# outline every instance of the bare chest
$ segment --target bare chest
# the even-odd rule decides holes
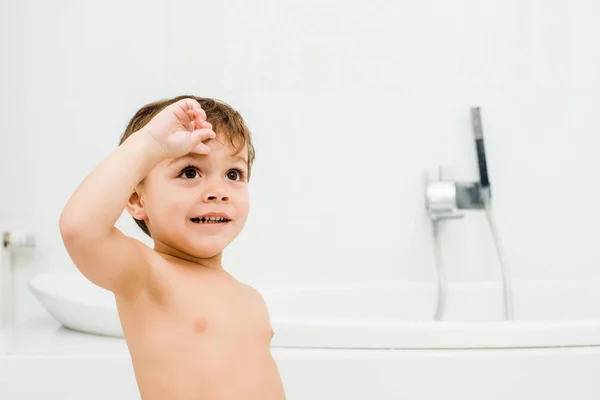
[[[162,282],[162,295],[159,300],[158,305],[161,316],[171,322],[172,326],[183,334],[201,338],[218,338],[224,340],[248,341],[269,343],[272,336],[272,331],[267,308],[260,294],[255,290],[236,281],[211,277],[190,277],[172,276]]]

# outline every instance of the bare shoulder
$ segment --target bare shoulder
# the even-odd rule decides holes
[[[138,249],[138,269],[145,272],[135,280],[124,280],[119,290],[113,290],[114,295],[124,300],[136,300],[142,292],[155,300],[161,298],[165,288],[168,283],[168,272],[170,269],[170,262],[163,257],[153,249],[140,241],[132,239]],[[122,287],[127,284],[132,287]]]
[[[260,317],[268,331],[269,338],[272,338],[274,336],[274,332],[273,328],[271,324],[271,318],[268,306],[266,302],[264,297],[260,291],[253,287],[247,284],[242,284],[243,286],[248,293],[248,296],[257,312]]]
[[[108,290],[123,298],[134,298],[142,291],[147,282],[149,265],[152,261],[154,251],[140,241],[125,235],[114,227],[106,237],[92,239],[84,235],[78,236],[78,230],[67,228],[62,228],[61,232],[65,246],[71,258],[78,269],[86,278],[98,286]]]
[[[262,303],[266,305],[264,298],[261,292],[259,291],[255,288],[248,284],[240,282],[240,285],[247,291],[248,295],[258,300]]]
[[[249,302],[253,307],[260,308],[265,315],[269,317],[269,312],[267,303],[261,292],[255,288],[245,283],[240,283],[243,287],[247,294],[246,295]]]

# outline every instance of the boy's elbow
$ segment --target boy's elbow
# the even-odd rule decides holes
[[[64,240],[64,238],[72,235],[75,228],[72,219],[66,214],[64,210],[63,211],[60,215],[59,220],[59,231]]]
[[[75,241],[84,237],[86,230],[84,224],[72,215],[67,212],[63,211],[60,216],[59,221],[59,230],[64,243],[67,245]]]
[[[60,233],[63,238],[67,237],[71,237],[76,234],[76,230],[80,228],[76,226],[74,219],[67,213],[63,210],[64,211],[60,214],[59,221],[59,229]]]
[[[59,231],[64,244],[68,250],[82,249],[83,248],[89,249],[91,244],[97,245],[106,241],[111,237],[116,228],[113,226],[108,229],[100,228],[85,218],[63,211],[60,216],[59,221]]]

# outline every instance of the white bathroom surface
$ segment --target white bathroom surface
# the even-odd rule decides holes
[[[51,316],[33,319],[8,328],[0,329],[0,361],[5,357],[21,358],[59,358],[116,359],[129,359],[130,355],[124,339],[115,337],[96,335],[65,328]],[[272,348],[272,353],[275,358],[306,358],[305,349],[288,348]],[[311,349],[312,356],[319,355],[326,357],[333,353],[328,349]]]
[[[85,357],[129,357],[128,350],[124,339],[112,337],[94,335],[75,331],[64,328],[54,319],[49,316],[28,321],[6,329],[0,330],[0,355],[38,356]]]
[[[86,358],[90,359],[105,358],[130,358],[125,340],[121,338],[84,333],[62,327],[56,320],[48,316],[30,320],[9,328],[0,329],[0,360],[4,357],[21,357],[32,358],[45,357]],[[377,358],[393,358],[401,354],[406,357],[438,357],[443,356],[452,357],[458,354],[462,356],[494,356],[500,353],[493,349],[404,349],[400,350],[384,349],[354,349],[351,356],[347,353],[349,349],[311,349],[274,347],[270,350],[276,359],[331,358],[357,357],[357,352],[360,352],[360,357]],[[544,348],[545,354],[578,353],[584,354],[593,351],[600,354],[600,347],[580,348]],[[501,355],[537,353],[538,349],[502,349]]]
[[[370,398],[381,400],[395,400],[402,398],[417,400],[481,400],[525,400],[535,398],[550,400],[597,400],[600,396],[600,382],[595,378],[600,365],[600,347],[581,348],[514,349],[404,350],[368,349],[323,349],[273,348],[272,353],[278,365],[289,400],[328,400],[332,399],[359,400]],[[126,344],[123,338],[106,337],[72,331],[64,328],[49,316],[29,321],[0,331],[0,399],[89,400],[141,400]]]

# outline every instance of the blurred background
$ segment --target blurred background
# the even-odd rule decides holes
[[[456,180],[479,180],[469,108],[480,105],[496,218],[514,281],[581,278],[600,275],[596,227],[600,220],[599,159],[600,48],[598,44],[600,3],[594,0],[411,1],[223,1],[155,0],[135,1],[2,0],[0,19],[0,230],[35,233],[37,249],[17,252],[14,259],[17,282],[17,322],[46,313],[27,289],[27,281],[38,272],[75,269],[63,246],[58,229],[59,215],[70,195],[89,172],[115,148],[129,118],[145,103],[181,94],[218,98],[240,111],[253,133],[257,156],[250,183],[251,209],[246,229],[224,254],[224,267],[241,280],[344,281],[375,280],[435,280],[430,221],[425,213],[423,171],[442,165],[451,168]],[[440,238],[449,281],[498,281],[498,261],[483,213],[471,212],[461,221],[446,224]],[[117,224],[124,232],[151,244],[126,213]]]

